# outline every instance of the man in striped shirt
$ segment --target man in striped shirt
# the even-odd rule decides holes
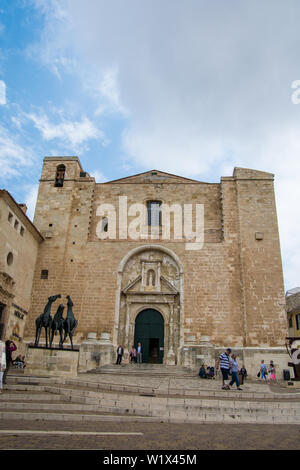
[[[230,388],[228,384],[228,378],[230,367],[230,361],[229,357],[231,352],[231,348],[227,348],[226,351],[219,356],[216,367],[218,369],[220,365],[220,369],[222,374],[222,389],[227,390],[231,389]]]

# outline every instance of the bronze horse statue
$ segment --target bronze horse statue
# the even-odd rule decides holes
[[[60,293],[59,295],[50,296],[42,314],[38,317],[37,318],[35,322],[36,324],[36,332],[35,347],[37,347],[39,342],[42,328],[45,328],[46,346],[47,349],[48,347],[48,334],[50,340],[50,330],[52,322],[51,311],[51,307],[53,302],[54,302],[59,298],[61,297]]]
[[[62,349],[63,347],[63,340],[64,322],[63,313],[64,309],[64,305],[60,304],[55,315],[54,315],[51,326],[50,349],[52,346],[54,335],[56,335],[58,331],[60,335],[59,348]]]
[[[70,296],[68,295],[65,297],[68,299],[67,306],[68,306],[66,319],[64,321],[64,329],[65,333],[63,341],[63,343],[66,339],[67,335],[69,335],[72,351],[73,349],[73,340],[72,340],[75,330],[77,326],[78,322],[75,318],[74,315],[72,308],[73,307],[73,303]]]

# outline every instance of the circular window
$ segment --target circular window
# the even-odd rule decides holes
[[[12,265],[13,261],[13,253],[11,252],[9,252],[7,256],[7,263],[8,265]]]

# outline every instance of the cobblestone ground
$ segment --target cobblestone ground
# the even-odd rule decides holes
[[[112,422],[84,423],[72,422],[64,423],[36,421],[13,421],[9,422],[2,420],[0,424],[0,450],[7,450],[155,450],[293,450],[300,450],[300,425],[254,425],[190,424],[144,423],[124,423]],[[143,433],[143,436],[81,435],[68,434],[64,435],[41,434],[17,435],[16,430],[91,432],[118,432],[129,433],[136,432]],[[11,434],[2,434],[1,430],[11,430]]]

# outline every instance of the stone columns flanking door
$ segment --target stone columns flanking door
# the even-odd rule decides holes
[[[134,343],[135,327],[136,318],[141,311],[149,309],[157,310],[162,316],[164,320],[164,353],[163,364],[176,364],[178,359],[177,351],[181,345],[183,336],[182,331],[184,309],[183,300],[183,270],[179,259],[171,250],[159,245],[147,245],[132,250],[121,262],[118,273],[118,289],[116,301],[115,324],[113,341],[114,345],[120,344],[124,346],[125,359],[127,359],[131,348]]]
[[[169,331],[169,343],[167,357],[167,364],[171,365],[175,365],[176,361],[176,359],[174,351],[174,303],[170,303],[169,305],[170,309]]]

